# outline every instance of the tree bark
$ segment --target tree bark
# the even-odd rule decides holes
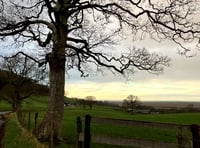
[[[20,104],[16,102],[12,103],[12,111],[14,112],[18,112],[20,109]]]
[[[44,118],[42,122],[36,130],[34,131],[39,140],[43,141],[47,141],[52,135],[54,138],[54,140],[60,140],[61,136],[61,132],[62,120],[64,109],[64,87],[65,77],[64,79],[65,71],[65,60],[64,56],[57,55],[52,53],[49,58],[50,72],[50,99],[49,99],[47,111]]]
[[[56,25],[55,23],[56,31],[52,33],[53,35],[52,40],[53,44],[53,48],[51,53],[47,55],[46,60],[48,61],[50,69],[50,97],[49,99],[47,111],[44,117],[42,122],[34,131],[38,139],[42,141],[47,141],[47,140],[51,141],[51,145],[52,144],[52,140],[53,138],[55,144],[58,140],[58,142],[62,139],[61,137],[61,133],[62,121],[64,110],[64,95],[65,73],[65,52],[67,37],[67,30],[66,26],[67,22],[67,19],[60,6],[63,6],[59,4],[57,9],[61,10],[55,13],[55,15]],[[61,4],[62,1],[57,2]]]
[[[64,28],[59,30],[61,31],[60,32],[58,38],[57,38],[52,51],[47,57],[47,61],[49,62],[50,72],[50,77],[49,75],[50,81],[50,97],[49,99],[47,111],[42,122],[34,131],[34,134],[35,132],[37,138],[42,141],[46,141],[52,139],[52,135],[53,136],[54,142],[60,141],[61,139],[61,133],[62,121],[64,109],[64,94],[65,74],[65,52],[66,36],[64,33]]]
[[[18,112],[20,110],[21,100],[22,102],[20,95],[20,94],[17,88],[15,88],[15,94],[14,99],[12,105],[12,109],[14,112]]]

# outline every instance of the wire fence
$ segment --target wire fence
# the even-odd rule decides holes
[[[191,125],[171,124],[167,123],[149,122],[145,121],[125,120],[106,118],[102,118],[92,117],[89,115],[84,116],[86,117],[77,117],[77,148],[90,148],[92,143],[107,144],[112,145],[127,146],[145,148],[196,148],[200,148],[200,144],[199,127],[198,125]],[[129,127],[132,126],[140,126],[151,128],[168,129],[172,130],[173,129],[177,131],[178,131],[176,137],[175,142],[167,142],[155,140],[150,140],[139,138],[126,138],[114,136],[104,135],[94,135],[96,134],[91,132],[91,123],[99,123],[103,125],[108,124],[109,124],[111,128],[112,126],[117,125],[121,125]],[[82,129],[82,128],[84,124],[84,129]],[[187,132],[187,134],[183,133]]]

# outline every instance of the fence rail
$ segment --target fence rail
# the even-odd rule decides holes
[[[77,120],[77,148],[82,148],[84,144],[84,148],[90,148],[90,143],[92,142],[94,143],[107,144],[125,146],[133,146],[143,148],[195,148],[200,148],[200,144],[199,127],[198,125],[187,125],[173,124],[165,123],[151,122],[145,121],[127,120],[104,118],[91,117],[90,115],[86,115],[85,117],[78,117]],[[192,137],[191,138],[187,138],[183,136],[181,132],[177,136],[176,143],[161,142],[161,141],[148,140],[137,138],[126,138],[106,136],[99,135],[95,135],[90,133],[90,122],[99,123],[116,125],[135,126],[139,126],[153,128],[151,127],[156,128],[173,129],[181,131],[184,130],[190,131],[192,133]],[[82,131],[82,122],[85,121],[85,125],[84,134]]]
[[[133,146],[137,147],[152,148],[176,148],[176,144],[175,143],[159,142],[160,141],[146,140],[137,138],[131,139],[118,137],[102,136],[92,136],[92,141],[95,143],[106,144],[122,146]]]
[[[175,129],[190,130],[191,129],[190,125],[183,125],[179,124],[165,123],[154,122],[144,121],[130,120],[116,119],[108,118],[104,118],[92,117],[91,120],[91,122],[100,123],[113,124],[117,125],[117,124],[119,125],[134,126],[151,127],[153,128],[154,127],[156,128]],[[81,120],[85,121],[84,120],[85,117],[81,117]]]

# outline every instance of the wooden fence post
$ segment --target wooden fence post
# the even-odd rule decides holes
[[[200,135],[199,131],[200,133],[199,126],[197,125],[193,125],[195,124],[191,125],[192,138],[193,144],[193,148],[200,148]]]
[[[90,134],[90,126],[91,116],[90,115],[86,115],[85,118],[85,125],[84,140],[84,148],[90,148],[90,143],[91,139]]]
[[[28,115],[28,129],[31,129],[31,124],[30,126],[31,122],[31,112],[29,110]]]
[[[77,128],[76,126],[77,130],[77,148],[82,148],[82,143],[83,143],[80,139],[80,134],[82,131],[82,127],[81,118],[79,117],[77,117]]]
[[[26,124],[25,122],[26,122],[25,118],[26,120],[26,116],[25,112],[20,111],[20,119],[21,117],[20,121],[23,126],[27,125]]]
[[[177,148],[183,148],[185,146],[184,143],[184,139],[182,131],[182,127],[180,126],[178,129],[177,137],[176,141],[177,139]]]
[[[182,148],[186,145],[183,144],[185,144],[184,140],[185,140],[183,136],[182,135],[178,135],[177,138],[177,148]]]
[[[37,126],[38,113],[37,111],[35,114],[35,119],[34,117],[35,121],[35,130]]]

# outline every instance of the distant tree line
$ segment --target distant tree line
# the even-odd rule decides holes
[[[84,98],[75,98],[76,104],[81,106],[84,108],[82,109],[87,109],[87,107],[90,109],[92,109],[94,104],[96,103],[96,98],[93,96],[87,96],[83,99]]]
[[[200,110],[199,108],[195,108],[194,105],[195,104],[190,103],[184,107],[165,107],[155,108],[157,107],[143,105],[141,101],[140,101],[138,96],[130,95],[125,99],[123,100],[122,105],[122,110],[127,111],[125,112],[136,113],[146,113],[144,114],[149,113],[178,113],[195,112],[200,112]]]
[[[87,96],[84,98],[78,98],[74,97],[74,98],[65,97],[65,100],[67,104],[75,105],[76,106],[80,106],[84,109],[92,109],[94,105],[105,106],[112,107],[117,109],[118,108],[119,110],[119,104],[121,103],[118,103],[118,104],[111,101],[100,100],[96,100],[96,97],[94,96]]]

